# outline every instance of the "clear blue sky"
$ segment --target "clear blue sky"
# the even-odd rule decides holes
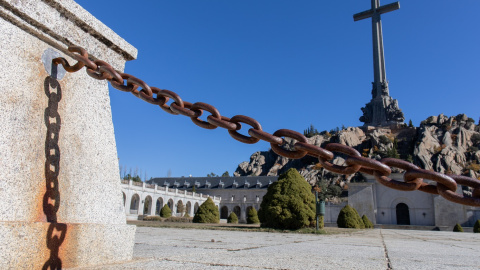
[[[258,119],[265,131],[272,133],[278,129],[287,128],[301,132],[312,124],[319,130],[329,130],[338,126],[360,126],[361,109],[371,98],[371,82],[373,78],[371,28],[371,19],[353,22],[352,15],[370,8],[370,0],[326,1],[311,0],[299,1],[265,0],[261,1],[190,0],[173,1],[77,0],[83,7],[138,49],[138,59],[127,63],[125,72],[139,77],[152,86],[175,91],[186,101],[212,103],[224,116],[245,115]],[[411,119],[416,126],[429,116],[443,113],[449,116],[463,113],[479,121],[480,79],[480,0],[453,1],[449,0],[400,0],[400,10],[382,15],[387,76],[391,96],[398,100],[407,120]],[[252,153],[269,149],[270,144],[262,142],[252,145],[243,144],[232,139],[224,129],[206,130],[194,125],[189,118],[171,115],[126,93],[111,88],[110,94],[118,153],[121,165],[147,173],[147,177],[165,177],[170,170],[172,176],[204,176],[211,172],[220,174],[228,170],[231,175],[241,161],[247,161]],[[382,0],[382,5],[395,2]]]

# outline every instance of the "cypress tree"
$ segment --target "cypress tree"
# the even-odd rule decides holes
[[[235,224],[238,223],[238,219],[237,215],[233,212],[228,216],[227,221],[227,223],[231,223]]]
[[[461,225],[457,223],[454,227],[453,230],[453,232],[464,232],[462,227]]]
[[[168,205],[169,204],[165,204],[163,208],[162,208],[160,212],[160,216],[166,218],[171,217],[171,210]]]
[[[361,229],[365,228],[365,226],[357,211],[352,207],[348,205],[347,205],[343,208],[342,208],[338,216],[337,221],[337,226],[340,228],[354,228]]]
[[[209,197],[198,209],[198,210],[194,217],[192,222],[197,223],[219,223],[220,217],[218,209],[215,205],[212,199]]]
[[[477,220],[474,225],[473,230],[474,233],[480,233],[480,220]]]
[[[248,212],[247,215],[247,224],[256,224],[260,223],[257,213],[256,209],[252,207],[251,207]]]
[[[271,184],[268,188],[267,192],[263,198],[258,215],[262,227],[282,229],[289,229],[294,230],[309,226],[315,221],[315,198],[311,191],[311,187],[295,168],[293,168],[280,175],[278,181]]]
[[[362,218],[362,220],[365,226],[365,228],[369,229],[369,228],[373,229],[374,228],[373,224],[368,218],[366,215],[363,215]]]

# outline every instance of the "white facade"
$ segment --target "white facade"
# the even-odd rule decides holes
[[[276,176],[245,176],[241,177],[177,177],[157,178],[147,181],[152,184],[157,184],[163,187],[177,188],[183,191],[191,190],[195,187],[196,190],[214,197],[221,197],[219,210],[221,222],[225,222],[229,215],[234,211],[237,216],[240,223],[245,223],[247,218],[247,213],[250,208],[254,208],[258,211],[261,203],[269,185],[278,180]]]
[[[220,219],[227,219],[229,215],[234,211],[237,216],[240,223],[245,223],[246,221],[248,211],[250,207],[254,208],[258,211],[263,198],[267,191],[266,189],[246,189],[240,188],[236,189],[205,189],[201,191],[213,196],[218,196],[222,198],[220,205]]]
[[[168,203],[174,214],[181,215],[177,211],[178,202],[182,201],[183,205],[190,203],[186,207],[189,215],[193,216],[196,208],[210,195],[219,209],[220,217],[224,222],[231,213],[235,211],[240,223],[246,222],[247,214],[250,207],[258,210],[269,185],[278,179],[275,177],[210,177],[174,178],[155,178],[149,182],[153,184],[139,183],[132,182],[121,186],[125,187],[127,216],[131,219],[136,219],[139,214],[151,215],[158,214],[159,205]],[[458,223],[468,227],[473,226],[474,222],[480,218],[480,208],[460,205],[446,200],[440,196],[418,191],[401,191],[389,188],[380,184],[371,176],[365,175],[367,182],[361,183],[349,183],[348,198],[348,204],[354,207],[361,216],[365,214],[375,225],[397,225],[434,226],[445,229]],[[336,223],[340,211],[347,203],[334,204],[327,202],[325,208],[324,223]],[[143,213],[145,202],[151,199],[154,203]],[[392,174],[393,179],[403,179],[403,174]],[[191,191],[194,187],[198,191],[209,195],[200,195]]]
[[[365,175],[368,181],[364,183],[349,183],[349,189],[348,204],[354,207],[362,217],[363,213],[375,224],[432,226],[441,227],[451,227],[458,223],[463,226],[471,227],[477,219],[480,219],[480,208],[476,207],[466,206],[451,202],[438,195],[431,194],[419,191],[401,191],[390,188],[376,182],[373,176]],[[389,176],[402,182],[403,174],[393,174]],[[458,188],[457,192],[461,193],[461,188]]]
[[[146,215],[146,216],[155,215],[159,215],[161,208],[167,203],[172,211],[172,216],[183,216],[186,212],[189,216],[193,217],[200,205],[210,197],[212,198],[215,205],[219,208],[221,198],[217,196],[211,196],[199,193],[191,192],[166,187],[162,187],[152,184],[148,184],[144,182],[136,182],[129,180],[121,180],[121,186],[123,195],[123,199],[127,220],[138,220],[139,216]],[[184,212],[180,212],[178,207],[180,202],[184,207]]]

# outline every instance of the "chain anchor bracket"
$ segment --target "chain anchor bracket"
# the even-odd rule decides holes
[[[52,48],[48,48],[43,52],[42,57],[42,62],[46,71],[48,75],[55,79],[60,80],[65,76],[66,72],[66,71],[63,66],[64,65],[58,65],[53,63],[53,60],[57,58],[61,58],[61,54],[53,49]]]

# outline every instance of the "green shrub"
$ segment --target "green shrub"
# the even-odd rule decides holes
[[[319,216],[318,218],[319,222],[318,227],[319,229],[323,229],[324,227],[324,216]],[[311,226],[314,227],[316,226],[316,218]]]
[[[190,215],[187,213],[185,213],[183,217],[190,218]]]
[[[292,168],[278,177],[278,181],[271,184],[268,188],[267,192],[263,198],[258,215],[262,227],[266,227],[278,229],[289,229],[294,230],[309,226],[315,220],[315,198],[311,190],[311,186],[306,181],[298,172],[297,170]]]
[[[462,227],[461,225],[457,223],[454,227],[453,230],[453,232],[464,232]]]
[[[471,140],[474,146],[475,145],[480,144],[480,134],[476,133],[471,136]]]
[[[183,217],[178,217],[173,216],[166,218],[162,221],[166,222],[170,222],[185,223],[191,223],[192,221],[192,219],[191,218]]]
[[[471,146],[466,150],[469,152],[475,152],[479,150],[480,149],[476,146]]]
[[[247,215],[247,224],[256,224],[260,223],[257,212],[255,208],[251,207],[248,212]]]
[[[337,221],[337,226],[340,228],[354,228],[361,229],[365,228],[365,226],[357,211],[352,207],[348,205],[347,205],[343,208],[342,208],[338,216]]]
[[[142,219],[145,221],[160,221],[163,219],[159,216],[147,216]]]
[[[342,192],[342,188],[340,186],[333,184],[327,185],[329,184],[325,181],[320,181],[317,183],[320,190],[320,192],[318,194],[320,200],[330,199],[331,198],[340,196]]]
[[[227,223],[231,223],[235,224],[238,223],[238,219],[237,215],[233,212],[228,216],[227,221]]]
[[[393,142],[387,137],[388,136],[382,135],[380,137],[379,135],[379,140],[382,144],[387,145]]]
[[[160,214],[161,217],[166,218],[171,217],[171,210],[168,205],[169,204],[165,204],[163,208],[161,209]]]
[[[480,171],[480,164],[475,163],[472,163],[468,164],[465,168],[465,169],[470,170],[476,171]]]
[[[368,218],[366,215],[363,215],[362,218],[362,220],[365,226],[365,228],[369,229],[373,229],[374,228],[373,224]]]
[[[209,197],[198,209],[198,210],[193,219],[194,224],[195,223],[219,223],[220,218],[219,217],[219,212],[212,199]]]
[[[474,225],[473,230],[474,233],[480,233],[480,220],[477,220]]]

